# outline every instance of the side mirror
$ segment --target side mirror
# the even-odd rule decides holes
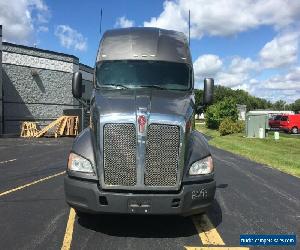
[[[212,103],[213,101],[214,82],[214,79],[212,78],[205,78],[204,81],[204,86],[203,101],[203,105],[208,105]]]
[[[76,72],[73,74],[72,83],[72,93],[75,98],[81,98],[82,96],[82,73],[80,72]]]

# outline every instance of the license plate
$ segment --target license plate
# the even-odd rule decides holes
[[[128,208],[130,213],[145,214],[146,214],[150,213],[151,205],[151,201],[149,200],[131,199],[129,200],[128,201]]]

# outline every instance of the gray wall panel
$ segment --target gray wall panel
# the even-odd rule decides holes
[[[56,71],[36,69],[22,66],[12,65],[3,64],[4,74],[3,73],[4,95],[4,101],[17,101],[15,100],[26,102],[45,102],[63,104],[73,104],[73,99],[71,91],[72,89],[71,82],[72,84],[72,73],[69,73]],[[36,71],[37,75],[32,76],[32,71]]]
[[[39,49],[34,48],[25,46],[8,43],[5,42],[3,45],[3,50],[9,52],[20,54],[30,55],[45,58],[69,62],[77,64],[79,63],[79,59],[77,57],[60,53]]]
[[[3,132],[3,107],[2,100],[3,102],[2,97],[2,25],[0,25],[0,134],[4,133]]]
[[[23,121],[34,121],[38,122],[39,127],[43,127],[63,114],[64,109],[78,108],[78,102],[72,97],[72,73],[80,69],[84,71],[87,78],[92,79],[93,68],[79,64],[78,58],[59,53],[51,52],[33,48],[5,43],[3,47],[6,56],[2,64],[2,77],[0,80],[0,87],[2,78],[3,90],[3,103],[4,133],[20,133],[20,126]],[[84,99],[89,99],[90,93],[92,89],[92,82],[84,79],[85,90]],[[47,64],[40,65],[40,63],[47,62]],[[45,57],[47,60],[40,59]],[[53,70],[53,68],[58,69],[62,70]]]
[[[22,121],[38,120],[42,126],[46,123],[39,120],[43,119],[55,119],[62,115],[64,109],[73,108],[73,99],[71,89],[72,73],[47,70],[36,70],[37,75],[32,76],[32,68],[14,65],[9,65],[3,64],[4,113],[5,127],[4,133],[20,133],[19,126]]]

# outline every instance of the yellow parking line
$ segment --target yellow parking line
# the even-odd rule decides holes
[[[38,183],[42,182],[46,180],[48,180],[57,176],[61,175],[65,173],[65,171],[52,175],[41,179],[40,179],[24,185],[20,186],[4,192],[0,193],[0,197],[3,196],[4,196],[11,193],[25,188]]]
[[[74,225],[75,217],[76,214],[74,209],[72,208],[71,207],[68,220],[64,237],[63,246],[62,244],[61,250],[69,250],[71,246],[73,234]]]
[[[186,250],[249,250],[249,248],[245,247],[185,247]]]
[[[202,214],[204,215],[198,215],[193,217],[193,221],[196,228],[199,236],[204,246],[205,245],[225,245],[225,244],[221,237],[214,226],[213,225],[206,214]]]

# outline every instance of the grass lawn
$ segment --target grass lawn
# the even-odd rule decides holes
[[[217,147],[243,156],[257,162],[271,166],[280,170],[287,173],[300,177],[300,141],[298,140],[299,136],[295,136],[285,135],[281,133],[279,141],[275,141],[274,138],[273,133],[270,133],[268,138],[264,139],[255,139],[245,138],[243,134],[239,134],[223,136],[220,136],[218,131],[207,129],[205,125],[201,125],[197,124],[196,127],[199,131],[211,137],[209,144]]]
[[[300,139],[300,134],[296,134],[295,136],[295,134],[291,134],[283,132],[280,132],[280,137],[284,137],[291,138]],[[274,137],[274,131],[271,131],[267,134],[269,134],[269,136]]]

